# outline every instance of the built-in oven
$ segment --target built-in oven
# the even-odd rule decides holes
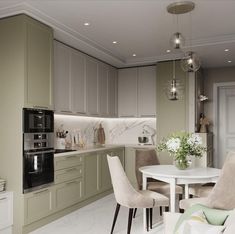
[[[23,192],[25,193],[39,189],[45,187],[54,182],[54,115],[53,111],[49,110],[45,110],[24,108],[23,111]]]

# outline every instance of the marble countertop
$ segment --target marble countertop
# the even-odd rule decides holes
[[[73,155],[88,153],[93,152],[106,150],[125,147],[125,145],[105,145],[103,146],[96,145],[92,146],[89,146],[81,149],[75,148],[74,149],[75,151],[66,152],[62,153],[57,153],[53,155],[56,157],[57,157]]]

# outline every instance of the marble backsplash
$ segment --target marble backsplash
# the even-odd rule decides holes
[[[55,132],[59,130],[64,130],[69,132],[66,138],[67,143],[73,142],[74,136],[79,135],[80,140],[86,144],[84,145],[93,145],[95,141],[95,137],[94,130],[98,128],[101,123],[105,132],[106,140],[106,144],[138,144],[138,136],[142,135],[143,129],[149,136],[153,135],[154,140],[156,136],[156,118],[101,118],[85,117],[73,116],[61,115],[55,114]]]

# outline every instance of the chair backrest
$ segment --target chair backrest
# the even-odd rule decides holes
[[[136,177],[139,189],[141,190],[142,188],[142,174],[139,170],[140,167],[152,165],[158,165],[160,164],[158,159],[157,157],[156,150],[152,149],[140,149],[136,150],[135,170],[136,176]]]
[[[111,178],[113,187],[116,200],[120,205],[128,207],[131,207],[132,201],[135,196],[140,194],[133,188],[133,187],[130,183],[125,173],[121,163],[118,157],[116,156],[111,156],[107,155],[107,157]]]
[[[208,202],[210,207],[221,209],[230,210],[235,208],[235,152],[229,152],[226,159],[224,164],[219,178],[217,182],[208,197]]]

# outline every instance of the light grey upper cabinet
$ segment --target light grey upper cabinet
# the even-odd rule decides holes
[[[86,81],[85,70],[86,62],[85,55],[77,51],[78,50],[71,49],[71,86],[72,106],[72,111],[78,114],[85,114],[86,112]]]
[[[116,68],[110,66],[109,68],[108,77],[108,113],[110,117],[116,117],[117,115],[117,84],[118,72]]]
[[[55,110],[59,112],[68,112],[68,113],[72,112],[71,97],[71,88],[70,67],[70,51],[67,46],[64,45],[58,42],[55,42],[54,45],[54,94]]]
[[[152,117],[156,116],[156,66],[147,66],[145,67],[139,67],[138,70],[138,117]]]
[[[118,73],[118,113],[119,117],[136,117],[137,115],[137,84],[138,78],[137,80],[138,69],[136,68],[129,68],[125,69],[120,69]]]
[[[88,115],[94,116],[98,116],[99,112],[98,114],[98,63],[95,59],[88,57],[86,59],[86,77],[87,85],[86,89],[87,93],[87,109]]]
[[[146,67],[132,68],[120,69],[118,75],[118,115],[121,117],[156,117],[156,66],[147,66]]]
[[[99,106],[99,115],[104,116],[108,116],[108,74],[109,68],[108,70],[108,65],[105,64],[100,62],[98,65],[98,90],[99,96],[98,100]]]

